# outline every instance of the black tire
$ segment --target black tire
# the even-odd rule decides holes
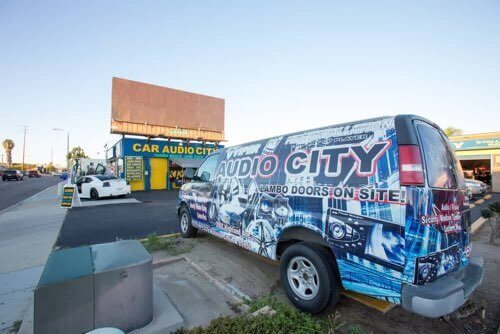
[[[193,227],[191,223],[191,216],[187,207],[183,206],[180,210],[179,215],[179,220],[181,235],[184,238],[191,238],[196,236],[197,232],[197,228]],[[186,219],[185,224],[183,223],[183,219]]]
[[[336,274],[336,264],[332,256],[322,247],[314,244],[304,243],[298,243],[290,246],[285,250],[280,260],[280,276],[281,284],[291,302],[299,309],[306,312],[315,314],[319,313],[336,304],[341,294],[341,284]],[[300,270],[300,266],[296,267],[298,279],[293,277],[294,265],[302,261],[311,265],[314,270],[310,271],[311,267],[304,266],[304,274]],[[303,296],[296,292],[299,288],[306,286]],[[288,273],[289,265],[291,270],[289,280]],[[294,283],[295,289],[290,285]],[[306,281],[305,285],[300,281]]]
[[[90,192],[90,196],[92,200],[97,200],[99,199],[99,195],[97,190],[94,188],[92,188]]]

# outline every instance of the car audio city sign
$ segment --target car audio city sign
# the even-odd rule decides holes
[[[123,146],[123,156],[135,156],[139,155],[145,157],[160,157],[176,159],[177,158],[190,159],[203,158],[218,148],[224,147],[222,145],[216,146],[212,144],[205,144],[180,142],[153,140],[130,138],[124,138],[122,142]]]

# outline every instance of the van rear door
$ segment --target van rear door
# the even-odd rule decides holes
[[[414,125],[418,136],[418,140],[424,168],[424,185],[417,192],[416,202],[412,203],[411,211],[419,217],[417,230],[409,233],[416,233],[415,238],[407,237],[407,241],[418,241],[420,247],[410,247],[410,251],[419,252],[408,258],[416,258],[414,283],[425,284],[447,275],[462,266],[467,264],[470,253],[470,212],[460,165],[457,160],[449,142],[443,132],[435,125],[422,120],[414,120]]]

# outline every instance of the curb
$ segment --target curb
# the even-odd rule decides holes
[[[479,229],[486,221],[486,219],[482,217],[481,217],[476,220],[476,221],[472,223],[471,228],[471,233],[474,235]]]

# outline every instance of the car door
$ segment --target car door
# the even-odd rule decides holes
[[[85,179],[85,177],[79,177],[75,183],[77,187],[78,194],[81,196],[82,196],[82,185]]]
[[[192,219],[195,225],[211,224],[209,217],[209,211],[213,200],[213,196],[215,177],[217,167],[219,158],[219,153],[214,153],[206,158],[196,172],[188,188],[190,201],[189,202],[189,208]]]
[[[82,188],[81,195],[82,197],[86,197],[86,198],[90,197],[90,192],[92,185],[92,181],[93,181],[91,177],[84,177],[84,179],[81,185],[81,190]]]

